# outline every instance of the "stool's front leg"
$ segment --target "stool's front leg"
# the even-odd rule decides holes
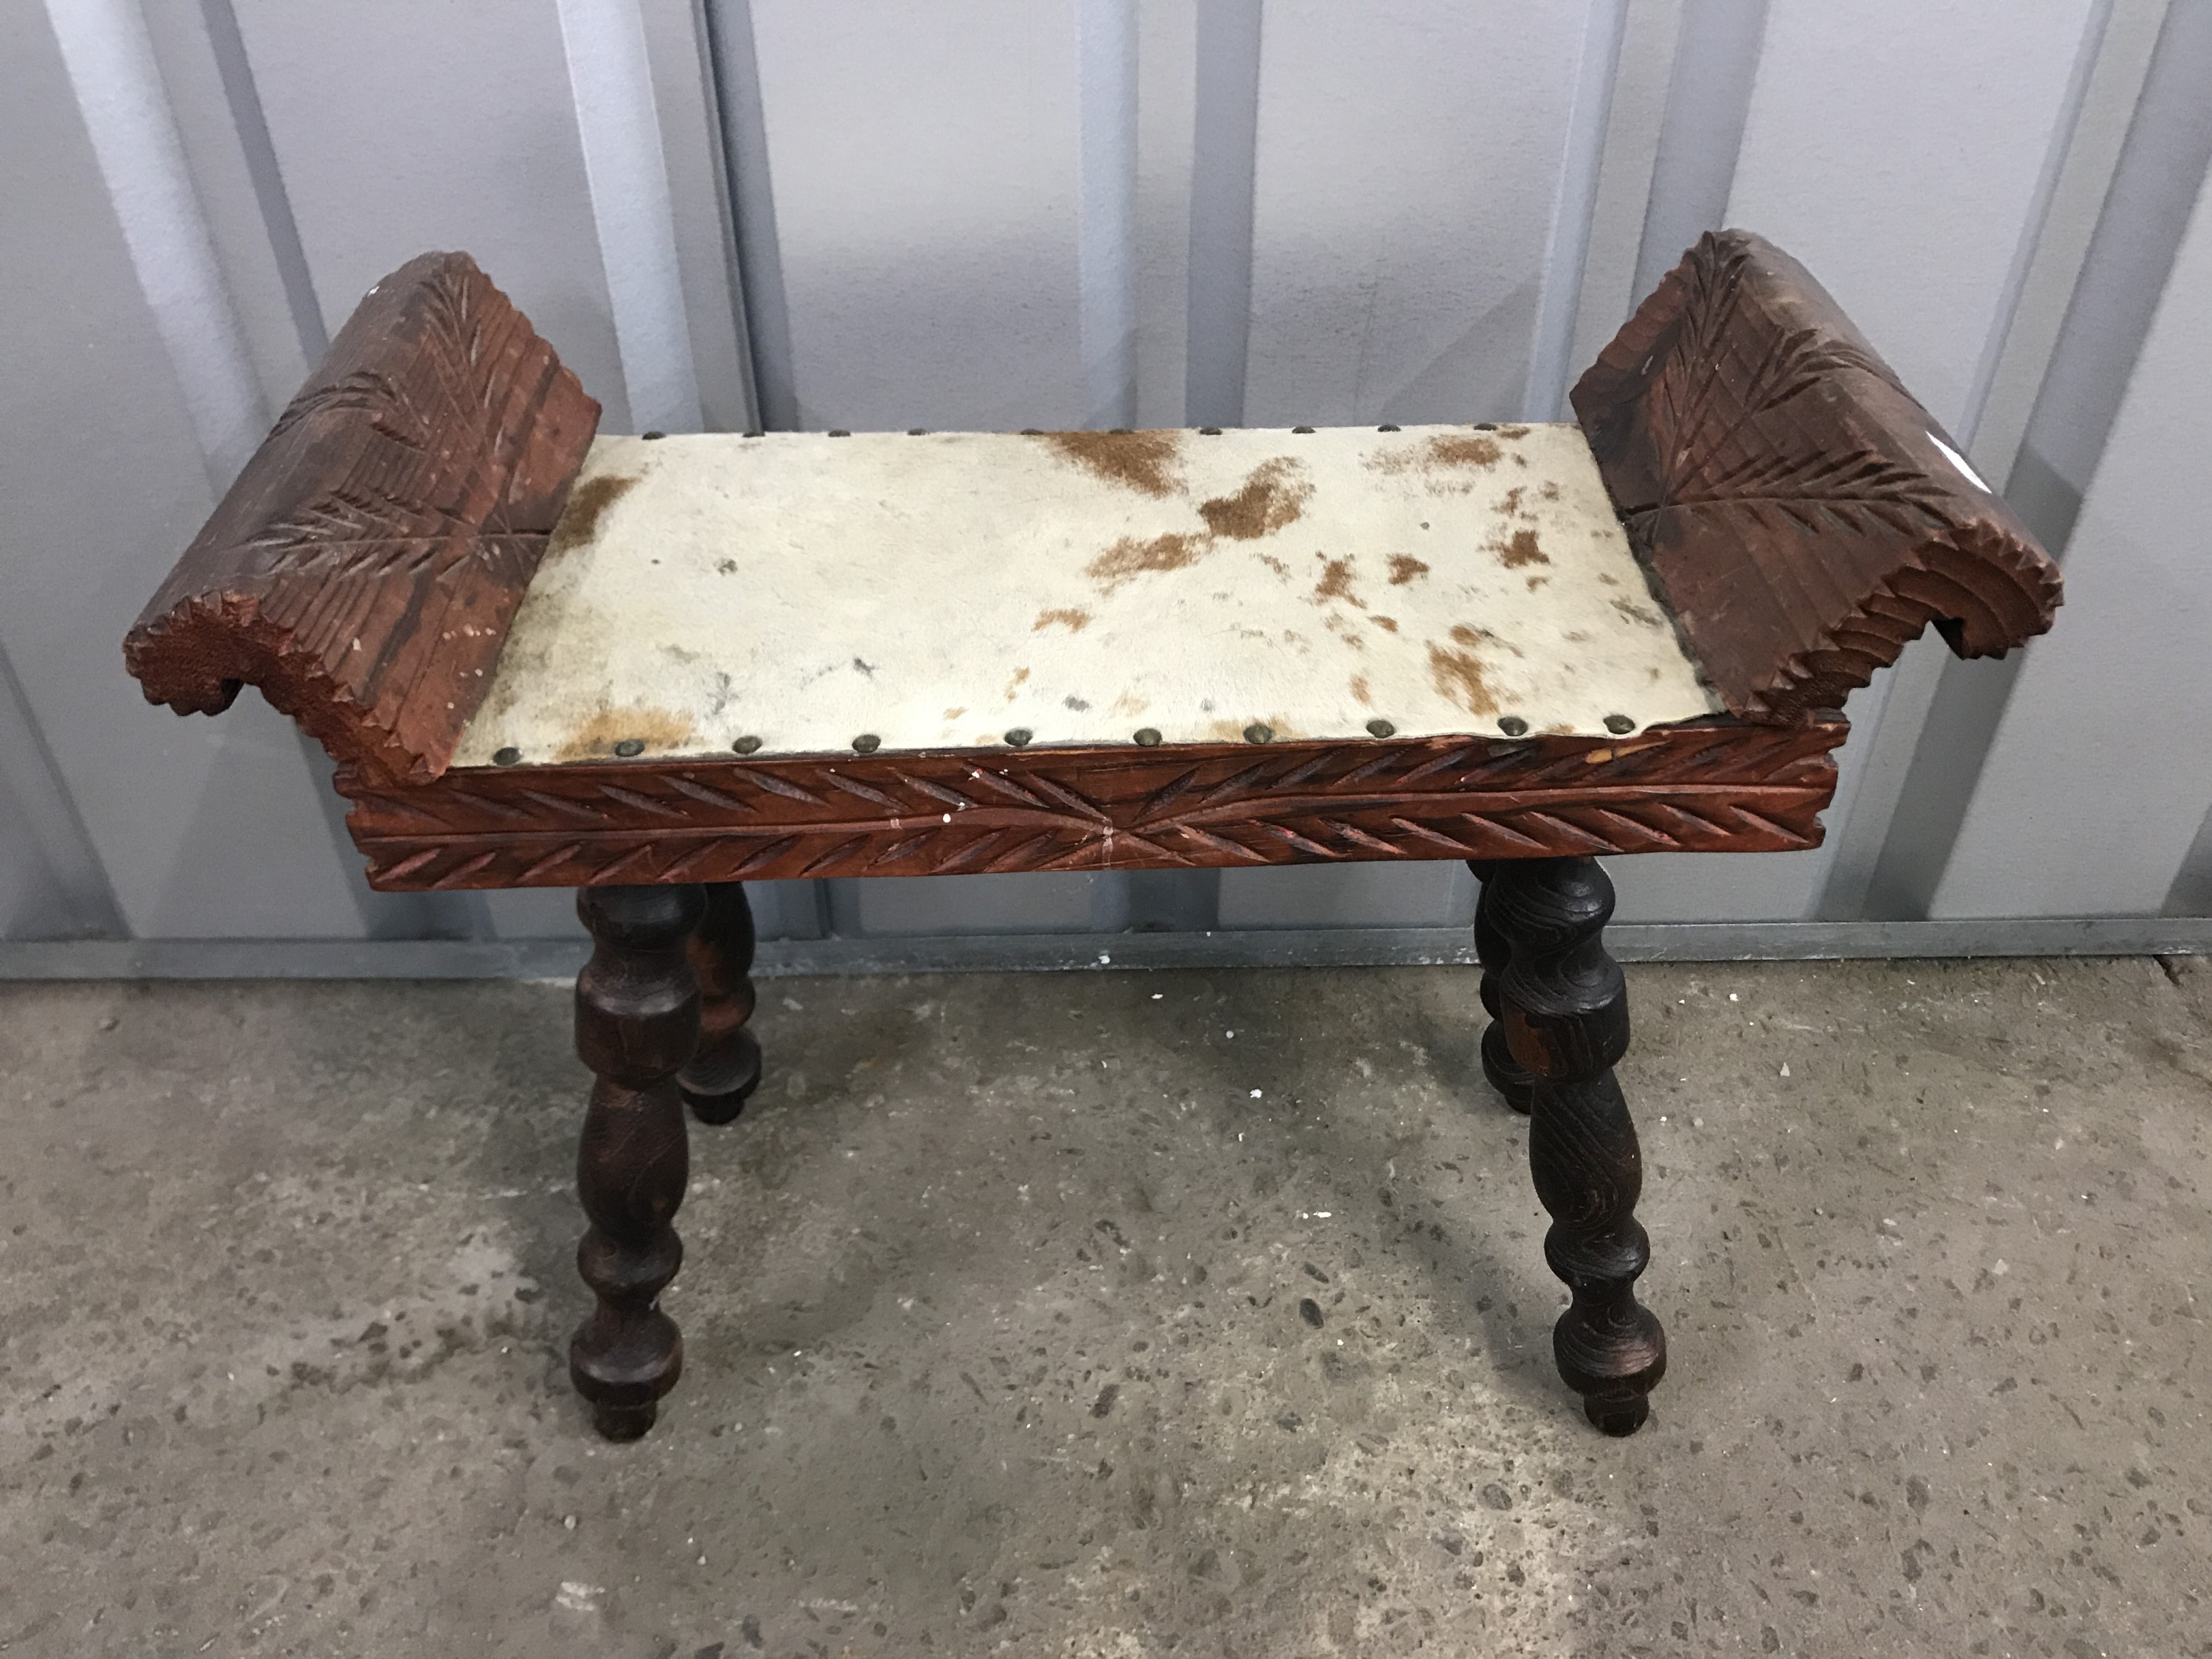
[[[1482,970],[1479,996],[1491,1018],[1480,1039],[1480,1060],[1488,1081],[1512,1109],[1525,1115],[1530,1111],[1533,1079],[1513,1058],[1507,1042],[1499,987],[1511,951],[1496,924],[1492,881],[1501,866],[1500,861],[1469,860],[1467,866],[1482,885],[1474,922],[1474,940]]]
[[[746,1025],[756,1006],[756,992],[749,975],[755,952],[755,928],[747,896],[741,883],[708,884],[706,916],[691,938],[688,951],[703,997],[698,1051],[679,1075],[679,1085],[695,1115],[703,1123],[719,1125],[732,1121],[759,1081],[763,1065],[760,1044]]]
[[[1613,906],[1612,884],[1594,859],[1582,857],[1498,862],[1492,870],[1484,894],[1492,921],[1510,952],[1498,986],[1510,1056],[1533,1077],[1529,1159],[1538,1196],[1554,1219],[1546,1240],[1547,1262],[1571,1291],[1571,1304],[1554,1327],[1554,1355],[1563,1379],[1583,1396],[1589,1421],[1610,1435],[1631,1434],[1646,1419],[1648,1395],[1666,1369],[1665,1339],[1659,1321],[1634,1298],[1633,1283],[1650,1261],[1648,1238],[1632,1214],[1642,1180],[1636,1131],[1612,1068],[1628,1048],[1629,1029],[1624,975],[1602,946],[1601,932]]]
[[[685,945],[706,911],[706,895],[696,885],[584,888],[576,908],[596,946],[576,984],[576,1039],[580,1056],[596,1076],[579,1149],[578,1189],[591,1225],[578,1248],[579,1271],[597,1297],[597,1307],[571,1340],[570,1366],[573,1384],[593,1407],[595,1427],[610,1440],[635,1440],[654,1422],[658,1400],[675,1385],[682,1368],[681,1334],[657,1301],[680,1267],[683,1246],[672,1224],[688,1183],[687,1130],[675,1074],[690,1060],[699,1038],[701,998]]]

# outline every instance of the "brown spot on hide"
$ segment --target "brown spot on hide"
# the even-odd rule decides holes
[[[633,738],[642,742],[647,753],[666,752],[694,744],[696,727],[690,717],[650,707],[618,709],[603,707],[569,732],[556,748],[553,757],[557,763],[611,757],[617,744]]]
[[[546,556],[554,557],[592,541],[606,511],[640,481],[635,477],[605,473],[583,481],[574,487],[549,544]]]
[[[1534,563],[1549,564],[1549,556],[1542,550],[1535,532],[1528,530],[1516,531],[1508,540],[1492,544],[1491,550],[1498,555],[1502,564],[1510,568],[1516,568]]]
[[[1662,629],[1664,625],[1661,617],[1625,598],[1617,597],[1610,601],[1612,608],[1626,617],[1643,626],[1654,629]]]
[[[1091,471],[1102,478],[1155,497],[1169,497],[1181,483],[1173,470],[1183,434],[1175,430],[1150,429],[1127,432],[1066,431],[1039,434],[1041,440],[1066,459]]]
[[[1278,576],[1286,580],[1290,579],[1291,574],[1289,567],[1280,559],[1267,553],[1259,553],[1255,556]]]
[[[946,709],[942,717],[948,721],[958,719],[966,713],[965,705]]]
[[[1366,608],[1351,587],[1352,559],[1329,559],[1317,554],[1323,565],[1323,574],[1315,587],[1313,598],[1317,604],[1340,599],[1363,610]]]
[[[1394,586],[1402,586],[1419,576],[1428,574],[1431,567],[1424,562],[1407,555],[1395,555],[1389,560],[1389,582]]]
[[[1431,466],[1459,466],[1486,468],[1495,465],[1504,453],[1497,441],[1486,435],[1438,434],[1428,441],[1428,459]]]
[[[1555,482],[1547,482],[1542,486],[1541,494],[1544,500],[1550,501],[1557,501],[1562,497],[1559,484]]]
[[[1522,514],[1525,486],[1516,486],[1506,491],[1502,500],[1503,509],[1508,514],[1517,515]]]
[[[1279,712],[1249,718],[1216,718],[1209,722],[1203,733],[1206,739],[1245,746],[1252,741],[1245,734],[1255,725],[1266,726],[1274,742],[1298,739],[1305,733],[1287,717]]]
[[[1350,682],[1350,689],[1356,701],[1364,706],[1371,706],[1372,700],[1368,681],[1364,676],[1354,676]]]
[[[1397,633],[1399,626],[1397,621],[1392,617],[1378,614],[1371,617],[1370,620],[1377,626],[1390,633]]]
[[[1315,490],[1304,476],[1304,465],[1289,458],[1275,458],[1255,469],[1235,495],[1212,498],[1200,504],[1199,512],[1213,534],[1239,540],[1256,539],[1283,529],[1297,519]]]
[[[1373,471],[1393,475],[1416,473],[1422,475],[1431,493],[1467,494],[1473,490],[1475,474],[1495,466],[1504,454],[1498,442],[1486,433],[1437,433],[1416,448],[1388,450],[1370,454],[1364,464]]]
[[[1079,633],[1091,620],[1090,614],[1083,610],[1072,608],[1056,608],[1042,611],[1032,625],[1032,631],[1039,631],[1054,623],[1063,624],[1073,633]]]
[[[1432,681],[1439,694],[1471,714],[1479,717],[1494,713],[1498,705],[1485,682],[1483,666],[1473,650],[1449,650],[1438,642],[1431,641],[1428,650]],[[1454,633],[1455,638],[1463,631],[1455,628]]]
[[[1018,690],[1030,677],[1030,672],[1026,666],[1017,668],[1009,681],[1004,694],[1006,702],[1011,702],[1015,700]]]
[[[1107,592],[1142,573],[1174,570],[1189,567],[1211,549],[1210,538],[1171,532],[1148,538],[1122,538],[1086,567],[1086,571]]]
[[[1532,576],[1526,579],[1527,591],[1533,592],[1548,583],[1549,578],[1543,576]]]

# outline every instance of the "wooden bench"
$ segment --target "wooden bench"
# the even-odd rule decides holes
[[[582,1130],[580,1268],[598,1302],[571,1346],[572,1376],[610,1438],[642,1435],[682,1367],[680,1334],[657,1302],[682,1258],[672,1222],[688,1180],[684,1099],[704,1121],[727,1122],[758,1079],[745,879],[1463,859],[1479,875],[1485,1070],[1529,1125],[1536,1193],[1553,1218],[1546,1257],[1573,1298],[1553,1333],[1559,1371],[1602,1431],[1632,1432],[1666,1364],[1662,1330],[1632,1288],[1647,1262],[1636,1133],[1612,1072],[1629,1041],[1623,977],[1601,942],[1613,896],[1598,854],[1810,848],[1833,790],[1843,701],[1932,621],[1962,655],[1997,654],[2050,626],[2060,587],[2051,562],[1803,269],[1755,236],[1707,236],[1644,304],[1573,392],[1579,425],[995,434],[768,434],[593,438],[599,407],[470,258],[427,254],[371,292],[130,634],[125,659],[152,702],[213,714],[251,683],[328,748],[373,886],[389,890],[574,886],[596,948],[577,985],[578,1049],[598,1079]]]

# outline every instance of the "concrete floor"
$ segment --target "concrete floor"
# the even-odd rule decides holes
[[[561,988],[501,983],[0,987],[0,1645],[11,1654],[512,1655],[674,1659],[990,1653],[1083,1656],[1382,1654],[2212,1656],[2212,1348],[2192,1286],[2212,1277],[2212,971],[2132,961],[1633,969],[1638,1040],[1623,1073],[1644,1128],[1654,1264],[1643,1285],[1674,1346],[1650,1425],[1626,1443],[1597,1437],[1553,1377],[1547,1330],[1557,1307],[1516,1120],[1478,1079],[1473,975],[1449,970],[1133,974],[770,982],[759,1016],[770,1079],[737,1125],[695,1132],[686,1268],[666,1302],[688,1334],[689,1372],[647,1441],[617,1449],[592,1439],[563,1376],[565,1334],[580,1315],[569,1168],[582,1088]]]

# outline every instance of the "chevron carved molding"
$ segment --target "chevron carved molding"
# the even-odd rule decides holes
[[[1648,731],[1617,743],[1553,738],[1509,742],[1476,738],[801,757],[787,761],[605,762],[555,767],[455,769],[428,787],[386,789],[341,780],[353,800],[349,823],[376,888],[392,890],[1052,871],[1157,869],[1671,851],[1787,851],[1817,846],[1845,722],[1834,717],[1797,727],[1757,727],[1727,720]]]

